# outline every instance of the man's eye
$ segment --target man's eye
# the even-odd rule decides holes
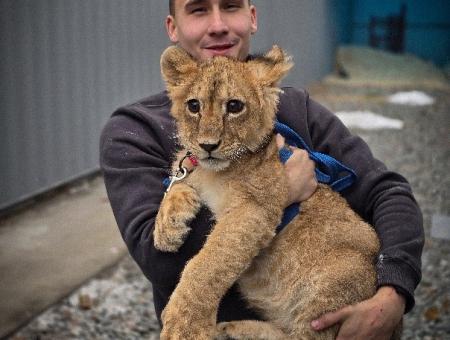
[[[193,113],[199,113],[200,109],[200,102],[196,99],[192,99],[187,102],[187,106],[190,112]]]
[[[241,4],[237,2],[232,2],[225,5],[226,10],[227,9],[232,10],[239,9],[241,6]]]
[[[233,100],[229,100],[226,105],[227,114],[228,113],[234,113],[232,114],[238,113],[242,111],[245,105],[242,101],[234,99]]]
[[[191,11],[191,13],[201,13],[206,12],[207,9],[204,7],[195,7],[197,8],[193,8]]]

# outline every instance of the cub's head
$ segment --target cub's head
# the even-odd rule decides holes
[[[201,62],[194,61],[183,49],[176,47],[168,47],[161,57],[161,69],[172,104],[171,112],[176,120],[181,144],[198,157],[201,166],[211,169],[220,170],[227,168],[230,164],[244,154],[256,151],[271,138],[280,89],[278,87],[279,82],[292,66],[290,59],[279,47],[274,46],[266,55],[244,62],[225,57],[217,57]]]

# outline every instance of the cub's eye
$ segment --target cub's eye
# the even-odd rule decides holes
[[[199,113],[200,109],[200,102],[196,99],[192,99],[187,102],[187,104],[188,108],[191,113]]]
[[[238,113],[242,111],[245,105],[242,101],[234,99],[233,100],[229,100],[226,105],[227,114],[228,113]]]

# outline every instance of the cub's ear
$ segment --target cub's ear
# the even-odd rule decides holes
[[[171,46],[166,49],[163,53],[161,57],[160,63],[161,67],[161,71],[163,78],[166,82],[169,87],[174,86],[182,85],[185,81],[186,78],[196,73],[197,69],[198,69],[197,64],[192,58],[184,49],[175,46]]]
[[[276,87],[281,80],[288,72],[293,66],[293,62],[291,61],[291,57],[286,54],[280,47],[274,45],[271,50],[264,55],[265,56],[258,57],[248,62],[250,69],[259,83],[264,86]]]

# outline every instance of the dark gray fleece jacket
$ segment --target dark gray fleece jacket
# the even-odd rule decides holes
[[[102,131],[100,146],[100,161],[109,198],[119,229],[131,255],[153,286],[155,308],[158,319],[177,283],[186,262],[200,250],[214,222],[210,211],[204,206],[191,224],[192,230],[178,253],[159,252],[153,245],[153,231],[155,218],[164,192],[163,179],[168,176],[172,158],[177,147],[177,139],[174,121],[170,114],[171,103],[165,91],[116,110]],[[393,285],[406,299],[406,312],[414,306],[414,291],[421,278],[421,256],[424,240],[422,216],[408,183],[402,176],[387,169],[385,165],[374,157],[365,142],[360,138],[351,134],[345,126],[329,111],[311,99],[305,91],[287,87],[280,97],[277,116],[278,120],[294,129],[312,149],[332,156],[355,171],[358,177],[357,182],[341,193],[353,209],[364,219],[373,225],[381,241],[381,250],[377,262],[378,286]],[[222,300],[217,321],[249,319],[259,319],[257,312],[249,309],[234,285]]]

